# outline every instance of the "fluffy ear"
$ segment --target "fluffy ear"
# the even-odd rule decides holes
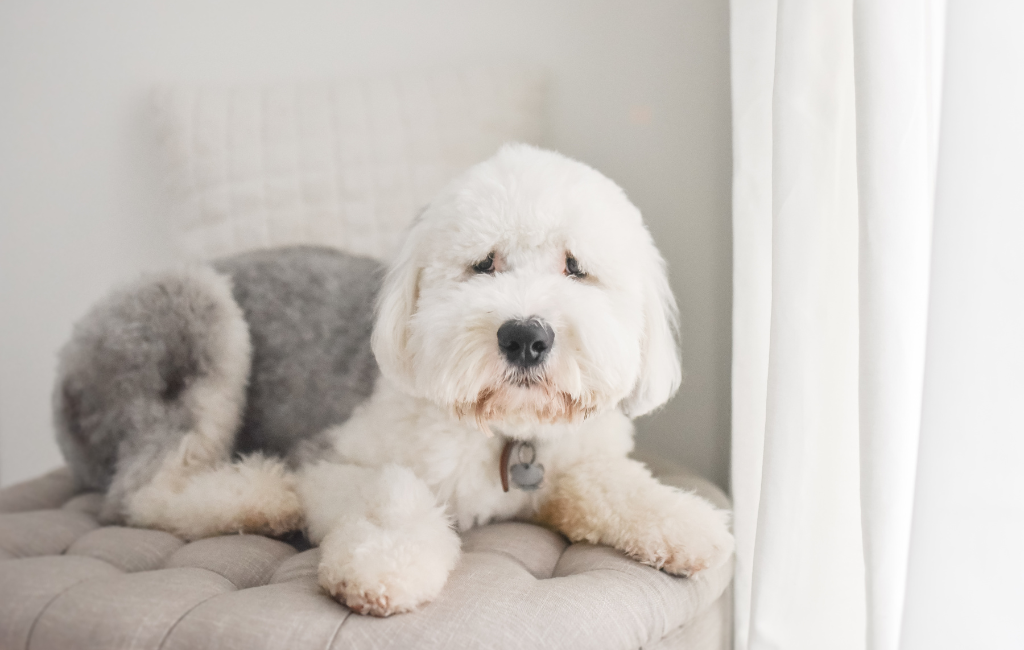
[[[644,289],[644,338],[642,344],[642,356],[640,373],[632,393],[621,404],[623,410],[629,417],[634,418],[650,412],[667,402],[676,392],[681,382],[681,369],[677,339],[677,323],[678,313],[675,299],[668,282],[665,263],[654,249],[652,269],[648,274],[650,278]]]
[[[415,385],[408,350],[409,322],[414,313],[418,296],[419,268],[414,255],[415,246],[411,240],[416,236],[413,228],[398,257],[391,266],[385,278],[377,303],[377,312],[371,340],[372,350],[383,375],[396,384],[411,392]]]

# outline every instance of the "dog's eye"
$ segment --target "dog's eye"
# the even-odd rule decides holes
[[[566,275],[575,278],[585,278],[587,274],[580,269],[578,261],[571,255],[567,255],[566,259],[565,270]]]
[[[495,270],[494,265],[494,253],[492,252],[483,260],[472,266],[473,271],[477,273],[493,274]]]

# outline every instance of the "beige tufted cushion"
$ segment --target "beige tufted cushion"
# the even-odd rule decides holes
[[[41,478],[0,491],[0,642],[2,650],[150,648],[163,650],[213,648],[228,650],[360,648],[589,648],[728,648],[730,565],[691,580],[676,578],[629,560],[611,548],[569,543],[560,535],[529,523],[510,522],[476,528],[463,536],[463,556],[440,598],[418,612],[384,619],[357,616],[325,595],[316,583],[317,549],[301,551],[282,541],[247,535],[226,536],[185,543],[166,532],[118,527],[100,527],[95,520],[99,495],[76,494],[67,471],[59,470]],[[683,483],[722,503],[725,497],[708,483],[692,477],[665,481]]]

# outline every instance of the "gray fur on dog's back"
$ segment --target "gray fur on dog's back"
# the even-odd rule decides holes
[[[327,248],[291,247],[248,253],[218,261],[213,267],[232,277],[234,297],[245,313],[254,350],[242,429],[237,438],[236,451],[243,453],[259,450],[283,456],[290,455],[298,441],[307,440],[329,426],[345,421],[355,407],[371,394],[378,371],[370,346],[374,304],[384,269],[377,261],[348,255]]]
[[[56,439],[78,482],[84,487],[108,491],[101,518],[109,523],[121,519],[125,499],[149,481],[170,452],[178,448],[184,436],[201,424],[196,390],[215,400],[244,399],[240,429],[226,432],[236,453],[262,451],[296,461],[326,453],[317,434],[327,427],[346,421],[356,406],[371,394],[378,371],[370,346],[374,303],[384,271],[380,263],[326,248],[302,246],[253,252],[219,260],[211,269],[197,268],[149,275],[115,291],[95,305],[76,325],[71,339],[61,352],[54,401]],[[223,370],[228,366],[241,368],[229,377]]]

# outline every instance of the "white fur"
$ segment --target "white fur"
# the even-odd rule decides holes
[[[170,454],[153,480],[129,497],[127,507],[127,521],[130,525],[157,528],[171,532],[186,539],[197,539],[221,534],[241,532],[272,535],[279,535],[302,526],[302,505],[296,492],[295,477],[288,472],[282,462],[255,454],[234,463],[226,460],[211,466],[189,471],[180,461],[186,454]],[[186,437],[179,451],[195,441]]]
[[[611,544],[643,562],[682,575],[723,564],[733,551],[726,516],[701,498],[658,484],[642,466],[625,458],[632,447],[632,418],[657,408],[675,393],[681,378],[675,334],[676,309],[661,258],[637,210],[615,184],[591,168],[557,154],[515,144],[453,181],[416,221],[384,284],[372,344],[383,375],[372,397],[345,424],[331,430],[339,462],[318,464],[300,471],[299,486],[310,537],[323,546],[319,577],[325,589],[357,610],[382,616],[412,609],[436,595],[458,557],[458,543],[446,517],[460,530],[501,518],[535,518],[559,528],[572,539]],[[556,334],[548,359],[527,383],[505,363],[496,343],[496,330],[506,319],[534,317],[544,318]],[[502,492],[497,461],[506,437],[533,440],[547,473],[541,490]],[[567,253],[575,257],[588,276],[582,280],[564,274]],[[476,274],[471,267],[494,252],[496,274]]]
[[[320,583],[327,591],[357,612],[382,616],[411,610],[438,595],[459,557],[460,539],[450,526],[444,507],[439,504],[427,485],[407,468],[391,463],[375,469],[355,466],[324,463],[304,468],[300,492],[310,518],[308,533],[311,540],[321,547]]]
[[[716,509],[701,497],[659,483],[652,478],[649,470],[639,462],[626,458],[597,454],[582,459],[556,476],[538,515],[540,520],[562,531],[571,540],[614,546],[642,562],[675,574],[688,575],[720,565],[728,559],[733,549],[733,540],[728,531],[728,513]]]
[[[210,367],[184,391],[183,399],[196,418],[195,433],[207,442],[217,461],[226,459],[232,448],[235,434],[240,426],[245,403],[245,392],[251,367],[252,349],[248,326],[241,308],[233,298],[231,279],[208,267],[192,267],[185,273],[195,281],[203,283],[211,295],[215,296],[226,314],[211,334],[218,353],[210,359]]]

